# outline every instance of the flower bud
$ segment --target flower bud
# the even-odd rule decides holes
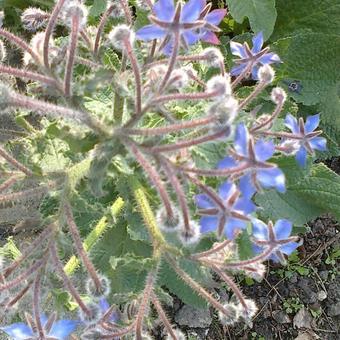
[[[285,102],[287,97],[287,95],[285,91],[280,87],[277,87],[273,89],[271,93],[271,97],[272,101],[276,104],[281,104]]]
[[[112,0],[114,1],[109,1],[107,5],[107,9],[111,8],[111,11],[110,16],[114,18],[120,18],[124,16],[124,11],[121,5],[121,3],[116,0]]]
[[[181,331],[177,329],[175,329],[174,332],[175,335],[177,340],[185,340],[187,339],[184,333]],[[169,333],[166,338],[166,340],[172,340],[174,339]]]
[[[220,65],[224,63],[224,59],[222,54],[220,50],[214,47],[211,47],[204,49],[201,55],[205,58],[204,61],[208,66],[215,67],[220,67]]]
[[[173,217],[169,217],[164,206],[163,206],[157,211],[156,216],[156,218],[157,224],[160,229],[165,232],[173,232],[178,230],[182,224],[182,218],[178,210],[179,209],[173,208]]]
[[[183,245],[188,246],[196,244],[199,241],[201,233],[200,232],[200,227],[196,222],[192,221],[189,224],[190,229],[189,230],[185,230],[184,228],[180,230],[178,236]]]
[[[211,78],[207,83],[207,92],[216,92],[216,96],[219,100],[223,98],[224,97],[230,96],[232,92],[230,80],[230,76],[229,75],[223,76],[219,75]]]
[[[0,82],[0,110],[2,114],[10,105],[10,90],[5,84]]]
[[[30,46],[35,53],[40,57],[40,63],[43,64],[43,49],[45,37],[45,32],[40,32],[35,34],[32,38],[30,42]],[[24,55],[24,64],[27,65],[35,62],[30,54],[26,52]],[[50,55],[54,57],[56,55],[56,51],[55,46],[53,39],[51,39],[49,44],[50,48]]]
[[[143,0],[136,0],[136,3],[137,7],[141,8],[143,10],[149,10],[150,8],[147,2],[148,1]],[[154,2],[155,1],[151,0],[149,2],[153,4]]]
[[[110,286],[110,282],[108,278],[106,276],[102,275],[98,275],[98,276],[100,280],[101,286],[99,291],[91,278],[88,279],[86,283],[86,289],[87,293],[95,299],[100,299],[109,295],[111,287]]]
[[[48,21],[49,17],[48,13],[38,8],[35,8],[29,7],[22,13],[21,18],[22,23],[24,28],[29,31],[31,32],[35,32],[46,25]]]
[[[248,267],[253,269],[254,270],[250,270],[244,269],[244,270],[247,276],[259,282],[261,282],[264,277],[264,276],[266,273],[266,267],[264,264],[260,263],[254,263],[253,265],[249,265]]]
[[[78,0],[69,0],[66,4],[63,10],[62,15],[66,23],[70,28],[72,24],[72,20],[74,16],[78,16],[79,18],[79,28],[82,29],[86,25],[87,21],[88,11],[85,5],[84,5]]]
[[[224,325],[227,326],[235,324],[238,321],[239,317],[239,308],[233,303],[226,303],[228,304],[224,304],[223,306],[226,311],[226,313],[224,313],[221,311],[220,310],[218,314],[220,322]]]
[[[184,87],[187,86],[188,82],[189,82],[188,75],[185,71],[186,70],[178,69],[174,69],[176,70],[172,71],[171,76],[167,85],[169,89],[173,88],[174,89],[179,89]]]
[[[90,303],[85,306],[90,310],[90,315],[86,314],[80,307],[79,312],[79,316],[80,320],[84,322],[85,324],[90,325],[96,324],[96,322],[100,319],[102,315],[102,310],[101,312],[100,306],[94,303]]]
[[[275,72],[274,70],[270,65],[266,64],[266,65],[261,66],[258,71],[258,77],[261,83],[269,84],[273,82],[275,76]]]
[[[255,315],[258,310],[258,309],[254,301],[250,299],[244,299],[245,305],[246,303],[247,308],[244,308],[243,304],[239,303],[237,306],[237,307],[239,311],[239,315],[247,321],[250,321]]]
[[[135,37],[134,33],[127,25],[123,24],[117,26],[110,32],[109,37],[110,40],[114,47],[122,51],[125,47],[124,41],[129,41],[132,47]]]
[[[0,62],[3,62],[6,58],[7,55],[5,46],[2,40],[0,40]]]

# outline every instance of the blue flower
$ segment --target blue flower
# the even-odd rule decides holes
[[[109,303],[108,302],[105,298],[103,298],[99,300],[99,305],[102,315],[103,315],[109,311],[110,307]],[[107,321],[109,321],[115,323],[119,320],[119,315],[116,310],[112,310],[110,314],[109,316],[108,314]]]
[[[320,116],[319,114],[308,116],[304,124],[303,118],[300,118],[299,121],[293,116],[291,114],[287,114],[285,121],[285,125],[293,132],[292,137],[295,146],[296,154],[296,160],[303,168],[306,164],[307,158],[307,152],[314,155],[314,150],[326,151],[326,138],[318,137],[323,131],[315,131],[319,124],[320,120]],[[283,144],[287,143],[286,139]],[[289,137],[288,141],[290,141]]]
[[[283,219],[278,220],[274,226],[270,221],[267,226],[264,222],[257,219],[253,219],[252,224],[253,224],[253,228],[252,232],[254,245],[253,249],[255,253],[261,253],[265,251],[265,249],[272,249],[271,255],[267,258],[274,260],[272,261],[277,262],[285,263],[285,259],[284,254],[289,255],[302,244],[302,241],[296,242],[298,239],[298,237],[290,236],[292,229],[292,224],[289,220]]]
[[[246,223],[250,219],[246,216],[255,210],[255,206],[250,200],[240,196],[240,192],[237,188],[235,184],[227,181],[220,186],[218,191],[218,195],[212,192],[213,197],[205,194],[200,194],[195,197],[197,206],[199,207],[198,214],[203,215],[200,220],[201,232],[205,233],[217,230],[218,237],[224,233],[228,239],[233,239],[235,235],[235,230],[246,228]]]
[[[141,40],[164,39],[161,45],[165,54],[170,54],[172,49],[174,36],[178,31],[180,35],[180,42],[186,49],[190,45],[195,44],[199,39],[213,43],[218,43],[218,39],[213,31],[219,31],[217,26],[221,21],[226,13],[226,10],[215,10],[208,14],[211,5],[206,5],[206,0],[190,0],[181,8],[180,2],[178,2],[176,8],[173,0],[160,0],[153,6],[153,15],[148,16],[152,24],[145,26],[136,32],[136,37]]]
[[[41,315],[40,319],[46,335],[49,337],[60,340],[64,340],[68,339],[69,335],[73,332],[80,323],[79,321],[64,319],[66,320],[53,321],[54,315],[49,320],[45,315]],[[2,327],[0,329],[15,340],[19,340],[30,339],[36,335],[37,335],[36,331],[33,331],[33,327],[21,322],[19,323],[15,323],[8,326]]]
[[[263,39],[263,33],[261,32],[252,38],[253,46],[251,50],[247,42],[243,44],[231,41],[230,44],[232,54],[240,58],[234,62],[236,62],[237,66],[233,67],[231,71],[231,75],[235,76],[241,74],[247,68],[249,72],[251,71],[253,79],[258,80],[258,71],[261,65],[276,63],[280,63],[281,61],[278,55],[269,51],[269,47],[262,49],[264,40]]]
[[[229,156],[225,158],[218,163],[218,169],[239,167],[241,169],[240,188],[245,197],[249,198],[257,191],[261,190],[261,187],[267,188],[274,187],[281,193],[285,192],[285,177],[282,171],[274,164],[266,162],[273,156],[275,149],[275,144],[271,141],[258,140],[255,144],[252,138],[250,137],[247,129],[243,123],[242,123],[237,126],[234,142],[234,150],[232,150],[232,157]]]

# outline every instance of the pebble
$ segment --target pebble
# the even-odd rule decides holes
[[[184,326],[189,326],[195,328],[204,328],[209,327],[212,321],[212,319],[211,314],[209,309],[197,309],[187,305],[184,305],[177,313],[175,316],[175,320],[179,325]]]
[[[283,311],[279,311],[273,311],[272,315],[275,321],[281,324],[290,323],[291,321],[290,317]]]

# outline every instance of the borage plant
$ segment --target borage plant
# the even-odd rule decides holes
[[[247,43],[230,42],[231,52],[236,58],[229,74],[221,51],[214,47],[203,48],[200,42],[218,44],[218,25],[226,14],[224,9],[211,10],[211,5],[202,0],[175,3],[171,0],[138,1],[137,18],[132,12],[127,0],[111,1],[97,26],[88,26],[88,10],[80,0],[58,0],[51,14],[31,7],[22,14],[23,27],[35,33],[29,44],[5,29],[0,29],[0,37],[23,50],[25,67],[19,69],[5,65],[5,48],[1,41],[1,65],[0,105],[2,114],[14,114],[21,130],[5,132],[12,137],[0,148],[1,164],[0,202],[3,222],[9,217],[17,217],[17,229],[33,224],[35,228],[31,242],[22,241],[18,250],[12,240],[2,248],[3,257],[0,278],[1,306],[7,313],[3,320],[25,315],[27,323],[4,324],[1,329],[15,339],[66,339],[76,328],[82,339],[116,339],[122,337],[149,338],[150,318],[157,316],[163,324],[169,339],[184,339],[184,335],[173,327],[162,306],[172,298],[167,292],[182,292],[182,299],[204,307],[207,303],[215,309],[224,325],[230,325],[240,320],[250,323],[257,310],[255,302],[245,297],[231,276],[238,271],[260,280],[266,272],[264,262],[269,259],[282,263],[300,244],[298,236],[291,236],[293,224],[284,219],[273,222],[259,220],[260,208],[252,202],[254,195],[270,188],[285,193],[285,176],[274,161],[278,154],[295,155],[300,165],[305,165],[307,153],[325,149],[326,142],[318,130],[319,115],[310,116],[305,123],[288,114],[284,122],[280,117],[286,109],[287,97],[283,89],[275,86],[267,96],[276,74],[270,64],[281,63],[280,58],[265,46],[261,32],[254,37],[252,49]],[[221,298],[215,285],[222,282],[230,289],[229,299]],[[16,77],[27,81],[25,94],[14,91]],[[69,36],[53,37],[54,27],[63,25],[68,29]],[[79,309],[79,316],[57,321],[57,312],[65,315]],[[254,252],[246,259],[240,249],[252,244]],[[140,21],[146,12],[151,23],[140,28]],[[242,87],[244,81],[255,86]],[[35,112],[39,118],[31,122]],[[291,131],[286,133],[283,122]],[[82,270],[75,271],[82,262]]]

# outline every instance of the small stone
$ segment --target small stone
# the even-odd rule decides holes
[[[326,281],[328,277],[328,271],[326,270],[322,271],[320,271],[319,274],[320,278],[324,281]]]
[[[189,326],[195,328],[204,328],[209,327],[212,321],[212,318],[209,309],[197,309],[187,305],[184,305],[177,313],[175,316],[175,320],[179,325],[184,326]]]
[[[299,333],[297,337],[293,340],[313,340],[320,339],[320,337],[316,334],[313,332],[308,331],[308,332]]]
[[[290,283],[295,284],[293,283],[297,283],[298,279],[297,273],[294,272],[290,279]]]
[[[327,293],[324,291],[320,291],[317,293],[317,297],[319,301],[323,301],[324,300],[327,298]]]
[[[340,314],[340,301],[336,303],[331,305],[328,309],[327,312],[328,316],[339,316]]]
[[[303,308],[299,310],[297,314],[295,315],[293,319],[293,323],[294,327],[299,328],[297,329],[303,328],[307,328],[311,329],[311,323],[313,320],[312,316],[311,315],[307,309],[303,307]]]
[[[290,323],[291,321],[290,317],[283,311],[279,311],[273,311],[272,315],[275,321],[281,324]]]

